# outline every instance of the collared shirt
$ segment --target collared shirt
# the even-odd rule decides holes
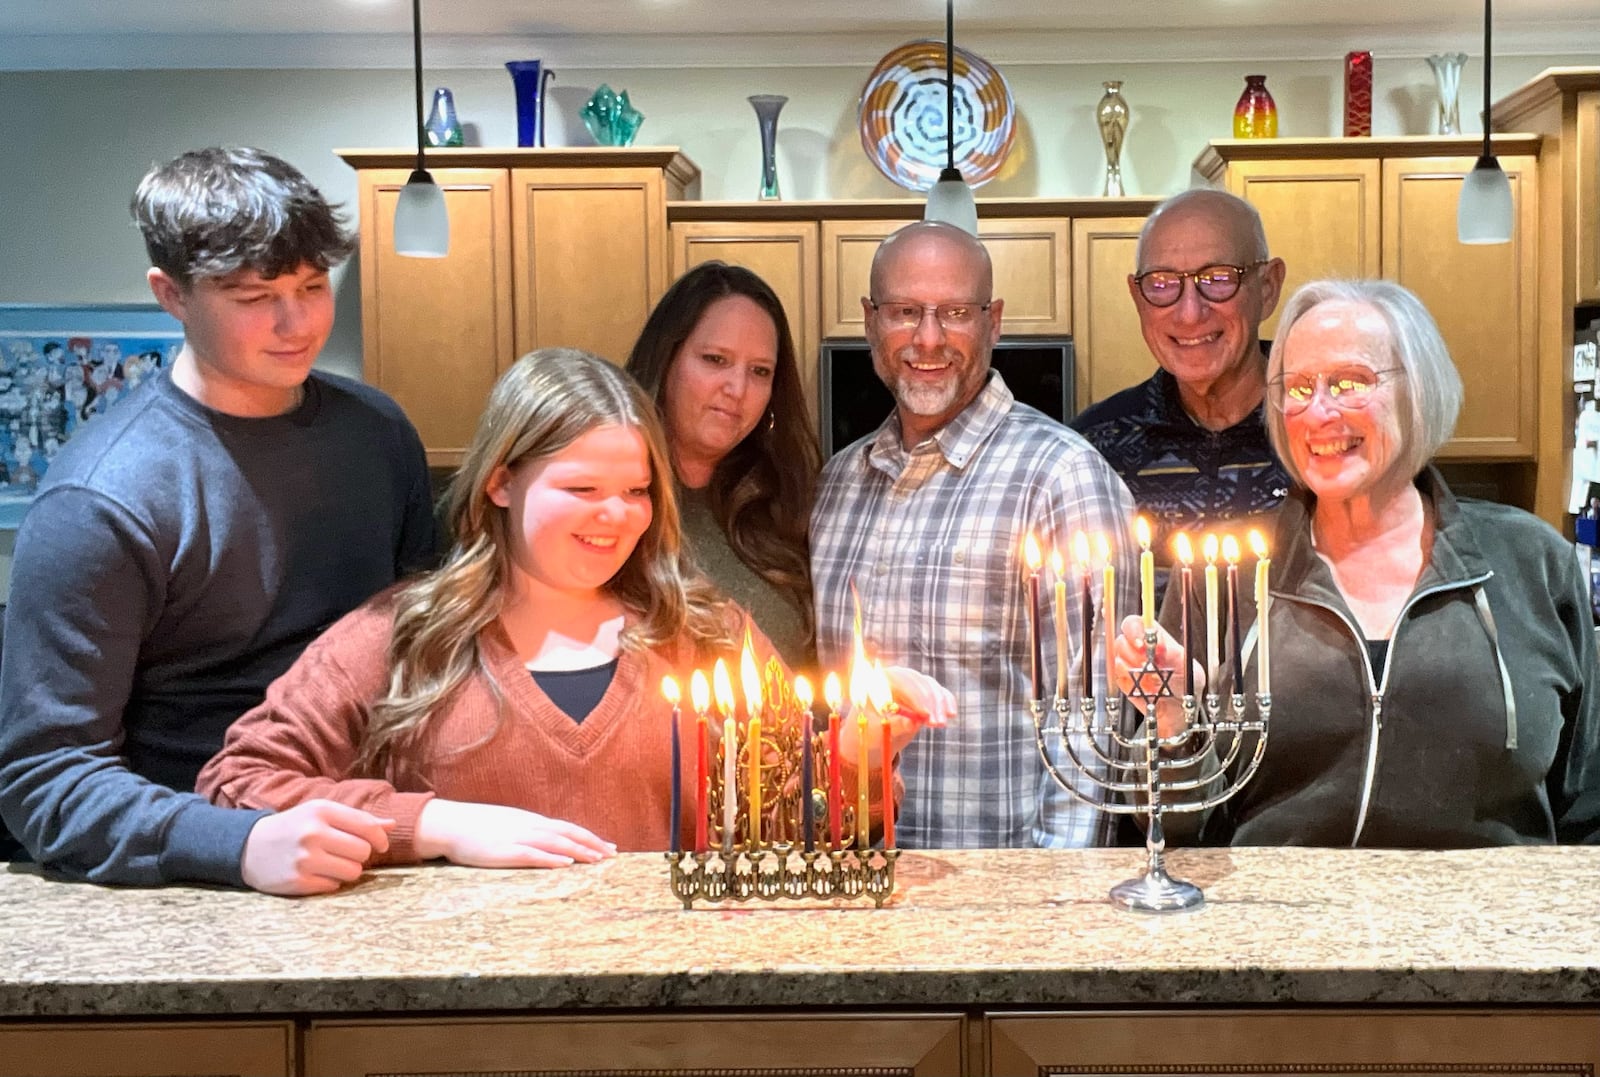
[[[1274,511],[1288,493],[1290,479],[1270,447],[1262,403],[1236,425],[1215,432],[1196,422],[1182,406],[1176,378],[1160,368],[1152,378],[1089,407],[1070,424],[1100,451],[1127,485],[1140,512],[1150,517],[1155,536],[1153,550],[1163,575],[1173,561],[1171,539],[1180,530],[1195,536],[1208,530],[1227,529],[1242,535],[1243,528],[1256,525],[1265,533],[1272,529],[1264,517]]]
[[[852,647],[852,581],[859,592],[868,653],[931,675],[955,694],[958,714],[946,728],[923,730],[901,755],[905,792],[897,833],[907,847],[1087,846],[1108,842],[1112,818],[1093,806],[1109,799],[1066,756],[1058,732],[1045,737],[1051,760],[1091,802],[1085,805],[1059,786],[1045,768],[1030,708],[1030,652],[1023,544],[1029,533],[1070,560],[1073,532],[1104,533],[1112,543],[1119,612],[1136,612],[1137,584],[1129,527],[1132,500],[1120,479],[1082,438],[1034,409],[1017,403],[999,374],[994,374],[970,406],[933,436],[907,452],[895,414],[874,434],[836,454],[824,468],[811,528],[819,655],[823,669],[844,670]],[[1049,570],[1040,576],[1044,695],[1054,695],[1057,665]],[[1069,570],[1067,633],[1070,670],[1080,668],[1083,633],[1079,576]],[[1104,629],[1095,627],[1096,679],[1103,687]],[[1090,580],[1093,608],[1103,609],[1098,561]],[[1078,756],[1093,764],[1092,747],[1080,733],[1071,739]]]

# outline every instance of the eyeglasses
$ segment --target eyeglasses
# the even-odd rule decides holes
[[[989,311],[992,302],[950,302],[931,305],[892,300],[880,302],[868,300],[882,328],[889,330],[916,329],[929,311],[946,331],[970,330],[976,323],[980,314]]]
[[[1191,272],[1162,269],[1154,269],[1135,275],[1133,279],[1145,301],[1155,307],[1168,307],[1180,301],[1186,279],[1192,279],[1199,294],[1209,302],[1220,303],[1228,301],[1236,295],[1246,275],[1253,269],[1265,264],[1267,260],[1262,259],[1243,265],[1219,264],[1209,265]]]
[[[1306,410],[1314,400],[1319,384],[1324,386],[1330,403],[1342,410],[1354,410],[1366,407],[1375,391],[1389,375],[1404,374],[1402,367],[1379,370],[1356,366],[1335,369],[1318,375],[1284,374],[1272,379],[1269,384],[1273,391],[1268,398],[1286,415],[1296,415]]]

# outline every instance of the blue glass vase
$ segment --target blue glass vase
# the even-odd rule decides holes
[[[430,115],[425,124],[426,139],[429,145],[437,147],[459,147],[464,145],[464,133],[457,117],[452,91],[447,88],[435,88]]]
[[[545,145],[545,83],[555,76],[553,71],[543,67],[540,60],[508,61],[505,66],[510,73],[514,86],[518,126],[518,147],[541,147]]]

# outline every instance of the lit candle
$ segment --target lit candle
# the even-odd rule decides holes
[[[1220,613],[1218,587],[1218,573],[1216,563],[1219,551],[1219,543],[1215,534],[1208,534],[1203,541],[1203,552],[1207,563],[1204,574],[1205,586],[1204,634],[1206,641],[1206,667],[1208,692],[1215,694],[1218,690],[1217,677],[1219,667]]]
[[[722,793],[723,815],[723,851],[731,854],[736,829],[738,796],[737,791],[737,729],[734,715],[735,705],[731,680],[725,661],[719,657],[714,665],[713,682],[717,706],[723,718],[723,784]]]
[[[1141,595],[1141,612],[1146,632],[1155,626],[1154,575],[1154,562],[1151,547],[1152,535],[1148,519],[1142,515],[1136,518],[1135,527],[1137,541],[1141,549],[1139,564]]]
[[[897,711],[890,684],[881,662],[874,662],[871,684],[871,697],[874,709],[878,713],[881,742],[880,777],[883,806],[883,836],[885,849],[895,848],[893,785],[893,759],[890,717]]]
[[[1238,575],[1238,563],[1240,559],[1240,548],[1236,538],[1230,534],[1223,541],[1223,556],[1227,564],[1227,582],[1230,616],[1230,657],[1233,667],[1233,694],[1238,695],[1243,693],[1243,675],[1241,657]]]
[[[1118,628],[1117,624],[1115,572],[1110,541],[1105,534],[1096,534],[1096,544],[1103,564],[1102,577],[1103,629],[1106,636],[1106,649],[1105,658],[1108,698],[1113,694],[1116,684],[1113,667],[1113,647]]]
[[[1270,561],[1265,540],[1259,531],[1251,530],[1248,537],[1250,546],[1257,559],[1255,592],[1257,611],[1257,635],[1258,693],[1270,693],[1268,614],[1271,600],[1268,585]]]
[[[1056,644],[1057,672],[1055,694],[1056,698],[1065,698],[1068,693],[1068,674],[1067,619],[1065,568],[1060,550],[1053,550],[1051,556],[1051,567],[1054,579],[1053,596],[1055,639]]]
[[[1193,549],[1188,535],[1180,531],[1175,538],[1176,555],[1180,565],[1181,604],[1180,609],[1181,639],[1184,652],[1182,684],[1184,696],[1193,696],[1192,669],[1191,656],[1193,652],[1190,591],[1192,584]]]
[[[752,851],[760,847],[762,823],[761,753],[762,719],[761,712],[762,704],[760,676],[755,661],[749,630],[741,654],[741,684],[745,695],[748,717],[746,737],[748,776],[748,846]]]
[[[805,852],[813,852],[815,848],[815,828],[813,786],[813,732],[812,721],[813,691],[809,681],[803,674],[795,677],[794,694],[801,710],[802,768],[802,831]]]
[[[829,832],[832,849],[837,850],[842,846],[842,807],[841,774],[840,712],[842,704],[842,687],[837,673],[830,672],[825,678],[824,697],[828,707],[828,763],[829,777],[827,797]]]
[[[707,836],[709,784],[709,730],[707,713],[710,706],[711,689],[703,670],[695,670],[691,678],[690,687],[691,701],[697,716],[696,770],[694,836],[694,852],[705,853],[708,847]]]
[[[662,694],[672,706],[670,731],[671,745],[671,786],[669,823],[670,849],[673,854],[681,852],[680,824],[681,810],[681,753],[679,728],[680,714],[680,693],[678,684],[672,676],[663,676],[661,688]]]
[[[1092,676],[1091,667],[1093,644],[1093,603],[1091,582],[1090,547],[1088,536],[1082,532],[1077,532],[1073,538],[1074,556],[1080,578],[1081,600],[1081,690],[1083,698],[1088,698],[1092,693]]]
[[[869,814],[869,792],[870,766],[868,742],[868,704],[871,688],[872,669],[866,657],[863,642],[858,632],[849,677],[849,693],[852,709],[857,725],[857,750],[856,849],[863,854],[868,847],[870,835]]]
[[[1032,533],[1026,536],[1024,547],[1024,556],[1028,571],[1027,583],[1030,657],[1030,698],[1035,700],[1042,699],[1041,671],[1042,661],[1042,649],[1039,624],[1040,616],[1039,575],[1042,565],[1042,553]]]

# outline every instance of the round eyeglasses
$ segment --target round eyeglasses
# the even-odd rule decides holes
[[[1330,402],[1340,410],[1354,410],[1366,407],[1378,387],[1392,375],[1404,374],[1402,368],[1375,370],[1364,367],[1345,367],[1314,375],[1296,373],[1279,375],[1269,381],[1269,399],[1284,415],[1296,415],[1306,410],[1314,400],[1319,385],[1323,386]]]
[[[928,305],[904,301],[888,300],[880,302],[868,300],[869,304],[882,327],[887,330],[917,329],[928,312],[932,313],[939,324],[947,331],[969,330],[976,325],[979,315],[990,310],[991,302],[950,302]]]
[[[1176,304],[1181,297],[1186,280],[1193,280],[1198,294],[1209,302],[1220,303],[1228,301],[1236,295],[1246,275],[1253,269],[1265,264],[1268,260],[1262,259],[1244,265],[1212,264],[1190,272],[1162,269],[1154,269],[1135,275],[1133,279],[1145,301],[1155,307],[1166,307]]]

